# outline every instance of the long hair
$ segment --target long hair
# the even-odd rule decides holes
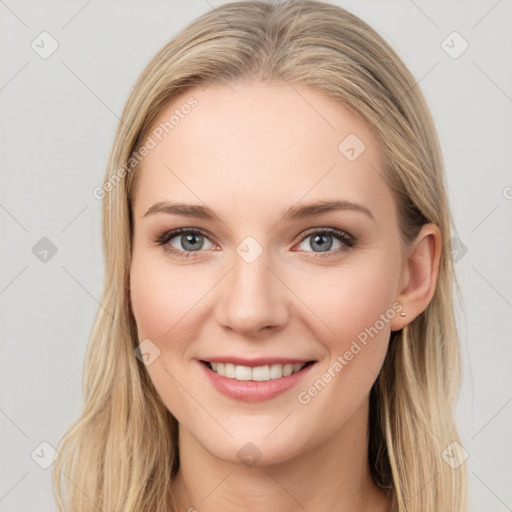
[[[179,466],[176,419],[166,408],[152,384],[143,363],[133,354],[138,345],[136,325],[130,306],[129,285],[132,242],[131,206],[138,161],[137,156],[157,118],[175,96],[193,87],[211,82],[233,84],[248,80],[306,85],[321,91],[353,111],[367,124],[378,141],[385,163],[386,178],[396,200],[402,242],[411,242],[425,223],[437,224],[444,240],[435,293],[427,308],[402,330],[391,333],[388,352],[378,378],[371,389],[368,449],[369,462],[375,482],[392,496],[393,511],[410,512],[444,511],[455,512],[466,510],[466,466],[453,468],[443,460],[443,450],[459,439],[453,416],[460,385],[459,344],[454,315],[453,289],[459,290],[454,272],[450,241],[454,228],[445,191],[443,163],[436,131],[427,105],[411,73],[390,46],[365,22],[340,7],[314,0],[284,2],[242,1],[225,4],[199,17],[163,47],[142,72],[129,97],[119,123],[99,197],[103,197],[103,240],[105,255],[105,277],[104,290],[89,341],[83,377],[84,409],[64,436],[58,448],[59,456],[53,467],[54,490],[60,510],[73,512],[118,511],[131,512],[176,510],[171,486]]]

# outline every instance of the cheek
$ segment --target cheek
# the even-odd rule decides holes
[[[376,282],[352,285],[347,278],[345,292],[334,294],[336,298],[322,318],[332,331],[321,338],[328,354],[315,375],[305,381],[298,391],[297,399],[307,417],[321,417],[324,433],[333,433],[357,411],[367,399],[371,389],[381,369],[388,350],[391,321],[398,312],[389,303],[389,294],[378,288]]]
[[[181,389],[184,383],[190,383],[194,377],[190,372],[189,360],[194,346],[194,340],[200,337],[201,322],[198,316],[201,312],[201,299],[211,287],[192,265],[171,268],[162,257],[136,249],[133,254],[130,272],[130,294],[133,314],[136,322],[139,342],[150,339],[152,350],[159,355],[145,368],[158,394],[168,409],[173,413],[180,423],[188,424],[189,411],[199,415],[198,405]]]
[[[356,411],[367,398],[383,364],[388,349],[391,321],[398,314],[397,305],[393,307],[397,277],[399,273],[399,255],[376,253],[345,266],[339,271],[316,275],[314,283],[305,283],[301,293],[308,298],[308,304],[329,329],[322,329],[326,334],[321,338],[329,354],[316,375],[303,384],[297,399],[307,413],[321,416],[325,431],[334,431]]]
[[[205,291],[206,284],[202,277],[193,271],[193,266],[187,266],[171,268],[162,256],[155,257],[151,254],[138,253],[134,251],[130,273],[130,284],[132,311],[136,321],[140,339],[150,338],[162,343],[166,340],[180,340],[183,336],[190,337],[193,333],[189,330],[194,328],[194,321],[195,307]]]
[[[324,331],[327,335],[325,340],[331,350],[341,350],[354,339],[360,335],[364,338],[365,329],[373,326],[377,323],[378,330],[383,332],[386,339],[386,331],[390,331],[389,319],[393,318],[396,312],[392,307],[396,285],[396,274],[390,261],[380,257],[370,258],[359,262],[341,267],[337,270],[329,267],[326,272],[316,272],[314,279],[298,280],[295,290],[298,296],[303,297],[306,304],[319,320],[319,324],[325,327]],[[383,326],[381,320],[383,314],[386,318]]]

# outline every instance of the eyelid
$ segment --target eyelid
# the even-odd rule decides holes
[[[353,248],[356,244],[356,240],[352,235],[345,231],[337,228],[323,227],[315,227],[302,232],[299,241],[295,243],[293,247],[299,245],[312,236],[316,234],[326,234],[331,236],[340,242],[342,246],[336,249],[331,249],[328,251],[321,252],[309,251],[303,251],[315,255],[312,257],[317,259],[322,258],[333,258]]]
[[[348,239],[355,240],[354,237],[344,230],[336,228],[324,227],[317,227],[311,228],[306,230],[301,233],[299,241],[303,241],[307,237],[317,233],[325,233],[337,235],[340,237],[344,237]]]
[[[164,231],[163,233],[156,238],[155,242],[160,243],[166,243],[177,236],[183,234],[194,233],[198,233],[209,239],[213,243],[212,239],[216,239],[208,231],[198,228],[186,227],[188,228],[177,228]]]
[[[332,256],[351,248],[355,245],[356,239],[346,231],[337,228],[323,227],[314,227],[302,232],[299,239],[293,243],[293,247],[303,242],[309,237],[315,234],[328,234],[333,236],[345,245],[345,247],[333,250],[323,252],[305,251],[314,254],[316,258],[319,258]],[[215,238],[207,231],[200,228],[187,227],[185,228],[177,228],[165,231],[155,241],[157,245],[166,246],[166,250],[170,253],[181,254],[183,258],[195,257],[196,253],[206,252],[202,250],[194,251],[185,251],[167,246],[171,240],[180,235],[190,233],[198,233],[208,239],[212,244],[217,245]]]

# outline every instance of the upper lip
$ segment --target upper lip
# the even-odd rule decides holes
[[[245,359],[240,357],[226,356],[213,356],[210,358],[207,357],[200,360],[207,362],[226,363],[230,363],[238,366],[255,367],[280,364],[282,365],[299,363],[304,364],[314,360],[310,359],[293,358],[273,357],[262,357],[250,359]]]

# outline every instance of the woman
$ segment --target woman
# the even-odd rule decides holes
[[[366,23],[339,7],[316,1],[237,2],[224,5],[198,18],[161,50],[143,72],[129,97],[118,129],[100,196],[104,198],[105,290],[90,341],[84,377],[86,401],[84,412],[62,440],[54,472],[56,494],[61,510],[86,511],[254,510],[459,511],[465,510],[465,467],[445,462],[446,449],[455,457],[458,437],[452,414],[458,390],[459,352],[452,302],[451,219],[445,192],[442,159],[432,118],[413,77],[390,47]]]

